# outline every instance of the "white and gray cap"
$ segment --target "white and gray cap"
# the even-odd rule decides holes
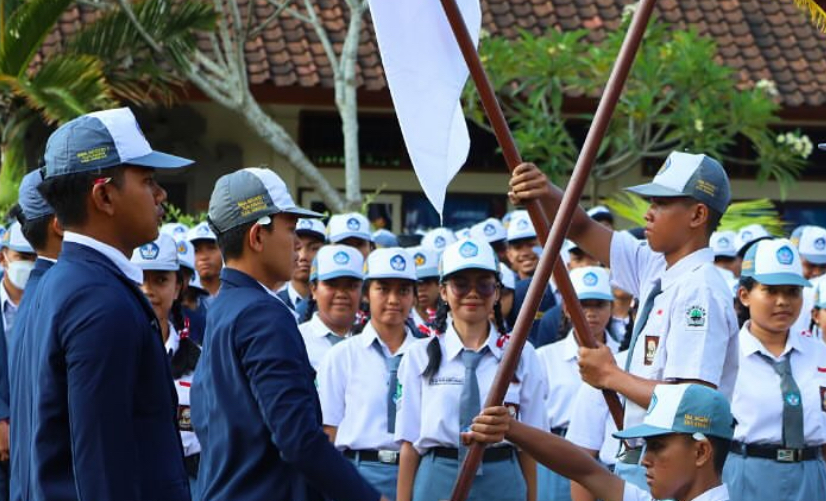
[[[715,257],[728,257],[732,258],[736,257],[738,249],[737,244],[737,233],[730,230],[713,232],[710,238],[710,247],[712,248]]]
[[[470,237],[481,240],[485,240],[489,243],[493,243],[506,240],[507,236],[507,231],[501,221],[495,218],[489,218],[471,227]]]
[[[263,168],[245,168],[219,178],[214,187],[208,210],[210,224],[216,232],[220,234],[244,224],[256,221],[263,217],[278,214],[289,214],[304,218],[321,218],[322,214],[300,208],[295,204],[284,181],[271,170]]]
[[[145,271],[177,271],[180,266],[177,245],[173,238],[166,234],[160,234],[156,240],[143,245],[134,250],[130,261]]]

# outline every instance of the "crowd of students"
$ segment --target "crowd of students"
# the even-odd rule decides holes
[[[629,189],[651,200],[644,229],[618,231],[607,208],[577,209],[562,256],[597,349],[579,348],[556,283],[549,283],[502,406],[482,409],[543,250],[526,210],[517,210],[463,229],[435,228],[404,249],[389,231],[374,232],[361,213],[323,216],[296,206],[285,183],[270,169],[248,168],[225,175],[214,185],[207,220],[191,228],[177,222],[159,225],[165,193],[153,178],[155,169],[184,168],[190,161],[151,150],[128,108],[85,115],[59,128],[48,141],[44,168],[24,177],[15,218],[2,235],[0,374],[0,474],[3,495],[12,499],[169,500],[302,499],[431,501],[449,498],[460,465],[473,440],[488,444],[468,499],[530,501],[665,499],[715,501],[824,499],[826,480],[826,228],[800,226],[785,240],[754,224],[735,231],[715,231],[732,197],[723,166],[708,156],[673,152],[651,183]],[[524,164],[515,170],[507,192],[514,205],[537,200],[549,214],[556,212],[562,195],[534,165]],[[600,390],[615,390],[624,402],[624,432],[618,432]]]

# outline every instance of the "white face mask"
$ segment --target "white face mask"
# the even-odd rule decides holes
[[[25,260],[9,261],[6,273],[9,280],[13,286],[20,290],[24,289],[32,271],[35,265],[34,262]]]

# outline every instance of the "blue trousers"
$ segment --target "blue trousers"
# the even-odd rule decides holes
[[[570,480],[558,474],[539,464],[537,475],[537,501],[571,501],[570,486]]]
[[[511,459],[503,461],[487,462],[483,464],[483,473],[475,477],[467,501],[525,501],[527,494],[527,488],[518,458],[514,455]],[[422,457],[416,476],[414,484],[413,501],[435,501],[449,499],[457,476],[460,464],[457,460],[441,458],[430,453]]]
[[[826,464],[822,458],[794,463],[782,463],[769,459],[746,457],[731,453],[727,457],[722,478],[728,487],[731,501],[810,501],[826,499]]]
[[[391,501],[395,500],[397,491],[398,465],[375,462],[362,461],[359,459],[350,460],[359,472],[374,488]]]

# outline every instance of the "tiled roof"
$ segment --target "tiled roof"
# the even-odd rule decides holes
[[[659,0],[655,16],[683,28],[692,26],[701,34],[716,39],[720,60],[736,70],[742,83],[747,84],[764,79],[775,81],[785,107],[826,106],[826,37],[813,26],[806,14],[795,6],[793,0]],[[317,36],[310,26],[283,13],[280,17],[245,46],[250,82],[256,85],[274,85],[278,87],[329,88],[333,87],[333,72]],[[520,28],[539,34],[550,29],[572,30],[584,27],[591,30],[587,38],[594,43],[604,39],[606,31],[614,29],[620,24],[623,7],[630,0],[481,0],[483,7],[483,27],[492,35],[515,36]],[[371,23],[368,15],[360,37],[358,83],[364,91],[383,91],[386,86]],[[337,51],[344,39],[348,11],[344,0],[316,0],[320,13]],[[87,7],[79,6],[68,11],[61,20],[59,28],[47,40],[48,45],[57,44],[76,31],[81,22],[87,22],[95,16]],[[275,8],[265,0],[238,0],[244,18],[252,8],[253,26],[262,23],[273,14]]]

